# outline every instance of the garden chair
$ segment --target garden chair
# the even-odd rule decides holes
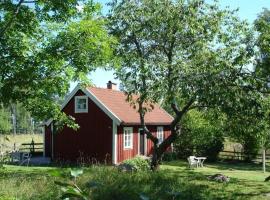
[[[197,161],[195,156],[190,156],[186,159],[188,160],[189,168],[193,168],[192,167],[196,166],[196,168],[198,168],[199,162]]]
[[[24,165],[22,164],[27,163],[27,167],[28,166],[31,158],[31,154],[28,152],[24,152],[22,155],[22,156],[21,160],[20,165]]]

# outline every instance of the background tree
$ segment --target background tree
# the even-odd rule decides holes
[[[225,120],[225,116],[221,113],[214,110],[208,109],[203,111],[193,110],[188,113],[183,117],[182,124],[182,132],[181,137],[178,137],[174,143],[174,149],[178,157],[185,159],[191,155],[206,156],[208,161],[217,161],[219,152],[223,150],[224,144],[224,128],[223,124]]]
[[[251,63],[253,53],[253,34],[246,22],[241,20],[236,16],[235,11],[222,10],[215,4],[209,4],[204,1],[198,0],[187,1],[183,0],[174,1],[170,0],[163,1],[145,0],[138,1],[112,1],[109,18],[111,33],[118,38],[119,44],[116,50],[116,54],[119,58],[118,76],[123,83],[124,88],[128,95],[128,100],[135,104],[140,115],[141,123],[147,136],[154,144],[154,148],[151,166],[156,169],[164,152],[181,134],[182,119],[189,110],[213,107],[229,114],[235,113],[239,110],[255,113],[262,112],[258,101],[260,96],[255,89],[261,87],[261,82],[254,78],[253,74],[246,66]],[[171,135],[159,145],[157,139],[147,128],[144,119],[146,113],[151,111],[152,103],[161,101],[168,102],[174,112],[174,119],[171,125]],[[132,98],[132,94],[138,94],[141,96],[136,99]]]
[[[269,65],[270,67],[270,12],[268,9],[264,9],[264,10],[258,17],[255,21],[254,26],[255,24],[255,30],[257,31],[258,35],[257,41],[256,44],[259,49],[259,56],[258,54],[256,69],[257,75],[263,78],[266,78],[266,81],[269,82],[270,70]]]
[[[255,71],[257,76],[261,78],[264,82],[265,87],[269,90],[269,86],[270,70],[269,65],[270,67],[270,12],[268,9],[264,9],[262,13],[259,14],[257,19],[255,21],[254,25],[258,35],[256,45],[258,48],[259,52],[256,61],[257,61]],[[263,152],[263,170],[265,173],[265,153],[267,148],[268,150],[269,146],[269,137],[270,139],[269,125],[270,121],[269,116],[269,91],[263,95],[265,99],[264,102],[264,110],[265,108],[267,114],[264,117],[264,118],[261,123],[264,125],[263,133],[264,133],[260,139],[261,144]]]
[[[18,101],[38,119],[52,118],[70,124],[69,126],[76,127],[72,119],[62,113],[56,100],[64,96],[68,91],[71,81],[85,82],[87,74],[94,70],[99,66],[103,66],[109,58],[111,54],[110,46],[113,42],[113,38],[108,35],[104,27],[105,21],[100,14],[100,5],[94,4],[91,0],[87,1],[69,0],[65,1],[43,0],[30,1],[26,0],[5,0],[0,2],[0,99],[2,103],[7,104]]]
[[[12,127],[11,120],[11,111],[10,113],[9,109],[4,108],[2,104],[0,107],[0,133],[2,134],[6,134],[10,133]]]

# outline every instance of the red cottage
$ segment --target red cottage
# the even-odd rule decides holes
[[[124,93],[116,90],[116,85],[109,81],[106,88],[89,87],[84,89],[77,86],[70,94],[62,106],[62,111],[69,115],[74,117],[80,128],[76,131],[66,127],[56,134],[52,134],[53,126],[50,119],[46,124],[44,141],[45,143],[45,156],[54,159],[59,159],[75,161],[81,158],[96,159],[101,162],[106,160],[116,164],[139,154],[144,155],[151,155],[153,146],[151,141],[143,134],[140,128],[140,123],[139,114],[131,107],[129,102],[126,101],[126,97]],[[145,117],[145,121],[150,131],[161,141],[170,134],[170,130],[169,126],[173,119],[168,113],[156,104],[153,111],[147,113]]]

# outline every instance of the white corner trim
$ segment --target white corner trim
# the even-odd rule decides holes
[[[140,131],[144,129],[140,128],[138,128],[137,142],[138,144],[137,155],[140,155]]]
[[[78,90],[82,90],[92,101],[108,115],[112,120],[116,122],[117,125],[120,125],[122,121],[108,108],[91,92],[87,89],[84,89],[78,84],[68,96],[65,100],[61,107],[61,111],[64,108],[77,92]],[[46,122],[46,126],[49,126],[53,120],[51,119],[50,119]]]
[[[113,124],[112,137],[112,162],[113,164],[117,164],[118,163],[117,158],[117,148],[118,150],[117,145],[117,125],[113,120]]]

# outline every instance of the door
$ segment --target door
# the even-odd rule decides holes
[[[143,130],[139,130],[140,135],[139,133],[140,137],[140,154],[143,155],[144,155],[145,151],[145,138]]]

